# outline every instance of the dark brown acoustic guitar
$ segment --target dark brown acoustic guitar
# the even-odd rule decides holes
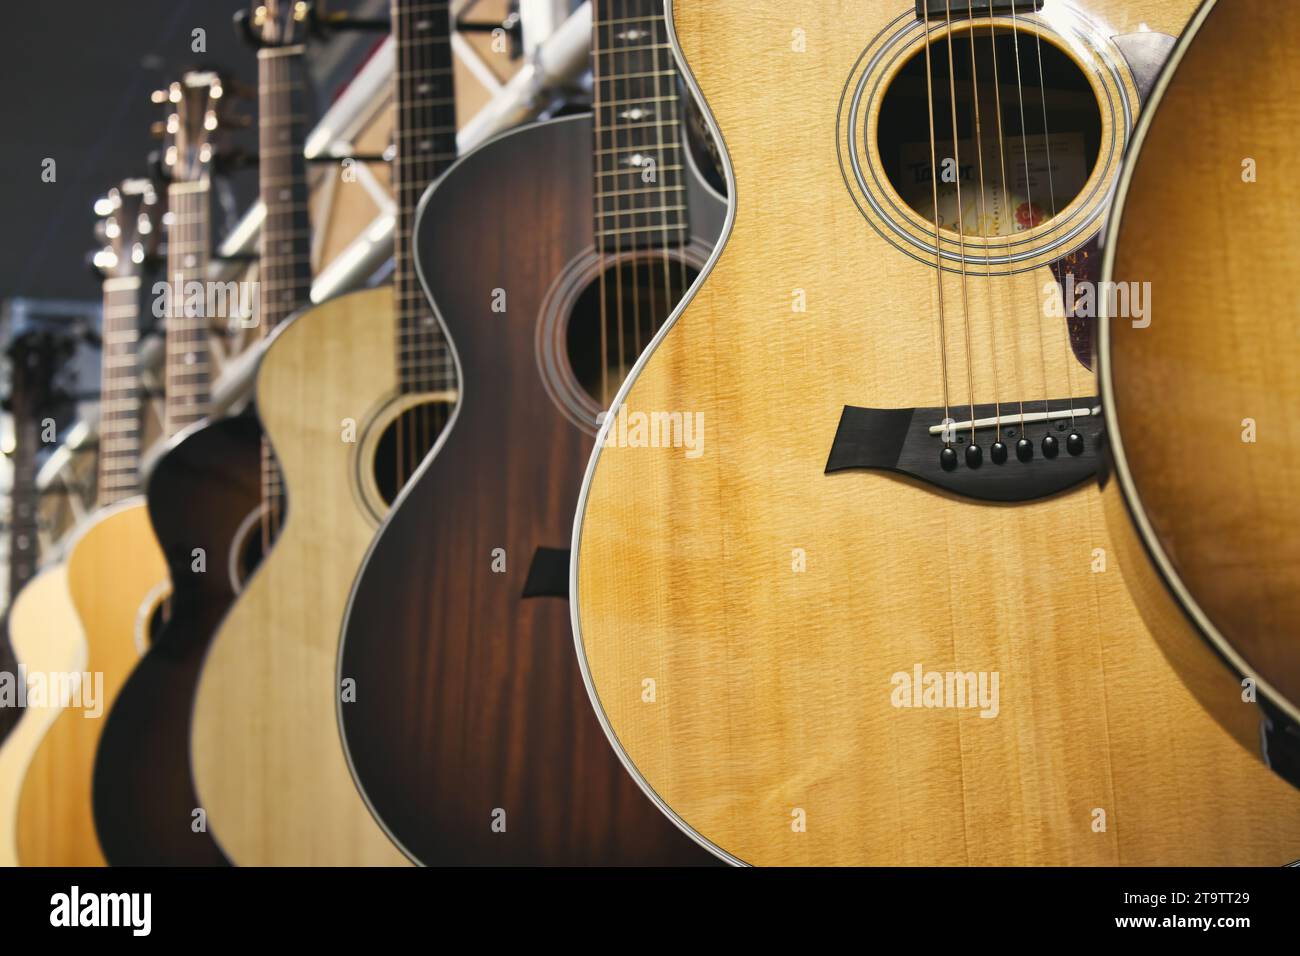
[[[379,534],[353,592],[341,650],[340,679],[355,681],[355,698],[339,705],[353,772],[378,818],[409,855],[427,864],[706,864],[710,857],[657,811],[620,765],[590,707],[574,654],[567,597],[568,546],[578,491],[601,416],[622,379],[694,279],[722,229],[726,202],[708,187],[687,148],[682,96],[659,0],[593,1],[594,112],[528,125],[488,143],[452,167],[423,200],[416,226],[416,253],[422,280],[454,349],[462,392],[450,424]]]

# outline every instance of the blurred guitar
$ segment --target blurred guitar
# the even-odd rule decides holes
[[[1149,119],[1141,124],[1113,216],[1105,279],[1126,291],[1148,285],[1153,308],[1142,320],[1113,312],[1100,337],[1100,374],[1114,474],[1106,489],[1107,512],[1131,590],[1152,632],[1204,706],[1247,747],[1300,787],[1300,516],[1300,419],[1300,345],[1295,297],[1300,198],[1296,131],[1300,121],[1300,76],[1293,63],[1300,37],[1300,10],[1256,0],[1206,3],[1198,14],[1195,34],[1183,38]]]
[[[494,139],[455,165],[422,200],[414,238],[420,275],[451,343],[462,386],[453,422],[384,525],[354,588],[343,638],[339,677],[354,682],[355,698],[339,704],[344,735],[358,781],[379,818],[411,856],[427,864],[669,864],[711,862],[635,789],[587,706],[581,676],[573,659],[567,595],[568,538],[582,470],[609,399],[702,266],[721,228],[724,205],[688,156],[678,76],[666,44],[661,4],[650,0],[616,3],[593,2],[594,112],[530,125]]]

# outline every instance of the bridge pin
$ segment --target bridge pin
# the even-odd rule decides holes
[[[1029,462],[1033,457],[1034,452],[1032,442],[1025,438],[1020,438],[1016,444],[1016,450],[1017,458],[1022,462]]]
[[[1082,435],[1076,431],[1072,431],[1067,437],[1066,444],[1067,450],[1071,456],[1075,456],[1080,455],[1084,449],[1084,440]]]
[[[946,471],[951,471],[955,470],[958,464],[958,460],[957,455],[954,449],[950,447],[945,447],[941,453],[940,460],[941,467]]]
[[[1042,450],[1045,457],[1049,459],[1053,459],[1058,456],[1059,450],[1058,443],[1056,437],[1049,434],[1043,439],[1042,446]]]
[[[965,457],[967,466],[973,469],[981,466],[983,456],[981,447],[977,444],[970,444],[965,451]]]
[[[1006,445],[1000,441],[996,441],[991,447],[990,452],[992,461],[996,464],[1000,465],[1006,462],[1008,453]]]

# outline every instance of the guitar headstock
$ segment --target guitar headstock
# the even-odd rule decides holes
[[[227,83],[219,72],[212,70],[192,70],[166,88],[153,92],[153,101],[166,107],[167,115],[159,129],[163,141],[162,168],[164,174],[171,182],[197,182],[207,178],[226,149],[225,133],[228,127],[242,124],[229,113]]]
[[[149,179],[126,179],[95,203],[95,211],[99,218],[96,228],[96,235],[102,245],[93,258],[94,264],[105,278],[139,275],[145,262],[157,253],[162,222],[163,205],[159,192]]]
[[[258,47],[285,47],[303,44],[312,28],[313,5],[303,0],[254,0],[249,13],[240,19],[251,42]]]

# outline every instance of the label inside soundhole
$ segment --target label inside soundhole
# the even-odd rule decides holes
[[[899,196],[919,215],[948,232],[981,237],[1008,236],[1042,225],[1066,208],[1083,189],[1097,159],[1101,134],[1100,115],[1092,87],[1074,62],[1054,44],[1026,31],[978,27],[953,31],[951,73],[948,37],[939,37],[930,44],[930,78],[927,84],[925,50],[915,52],[895,77],[883,99],[878,127],[878,147],[885,174]]]

